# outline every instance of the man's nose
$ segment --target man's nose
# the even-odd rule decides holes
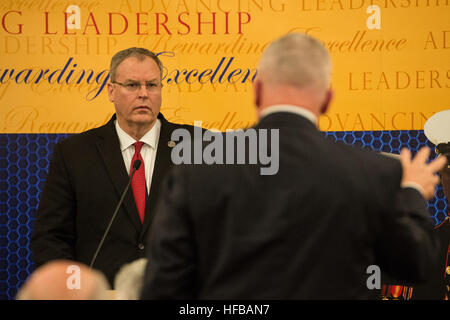
[[[138,92],[139,97],[148,97],[148,93],[145,82],[144,84],[140,84],[140,86]]]

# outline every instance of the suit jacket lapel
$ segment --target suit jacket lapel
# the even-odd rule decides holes
[[[121,153],[119,140],[114,126],[115,114],[112,119],[99,131],[99,138],[96,144],[101,157],[117,193],[117,202],[118,202],[129,181],[129,174],[127,173],[123,158]],[[142,231],[142,226],[132,193],[130,187],[125,197],[122,205],[127,213],[138,232]],[[110,213],[112,216],[113,212]]]
[[[143,226],[142,234],[145,233],[151,224],[153,219],[157,203],[160,193],[161,185],[164,180],[164,178],[172,166],[171,155],[172,147],[168,145],[170,144],[172,131],[178,127],[165,120],[161,113],[158,117],[161,122],[161,128],[156,157],[150,192],[146,206],[146,211]]]

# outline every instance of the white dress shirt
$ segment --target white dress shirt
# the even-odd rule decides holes
[[[154,168],[161,126],[161,121],[157,119],[154,126],[139,140],[144,143],[140,152],[144,163],[147,192],[150,193],[150,189]],[[118,136],[121,150],[127,173],[130,174],[131,161],[135,152],[135,149],[133,145],[137,141],[127,134],[119,125],[117,120],[115,120],[115,126]]]
[[[261,118],[273,113],[280,112],[285,112],[294,113],[299,115],[309,120],[316,126],[318,121],[316,116],[310,111],[300,106],[290,105],[274,105],[266,108],[261,111]]]

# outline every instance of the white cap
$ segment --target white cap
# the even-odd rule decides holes
[[[424,126],[424,133],[428,140],[430,140],[433,144],[437,145],[441,143],[450,143],[450,109],[448,109],[435,114],[427,120]]]

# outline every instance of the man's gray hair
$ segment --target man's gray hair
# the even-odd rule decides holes
[[[148,57],[155,61],[160,71],[160,75],[162,78],[163,66],[161,61],[156,54],[148,50],[149,49],[134,47],[132,47],[118,52],[112,57],[110,65],[110,77],[111,81],[116,81],[116,76],[117,68],[124,59],[131,57],[135,57],[142,61],[146,57]]]
[[[312,87],[316,87],[322,90],[328,89],[331,81],[331,60],[328,52],[324,46],[316,39],[304,34],[294,33],[290,33],[273,42],[266,50],[263,54],[258,67],[258,72],[264,81],[275,84],[288,85],[300,88]]]
[[[144,275],[147,264],[147,259],[142,258],[132,262],[121,267],[119,271],[115,277],[114,283],[114,287],[116,291],[116,300],[139,300],[140,294],[142,287]]]

